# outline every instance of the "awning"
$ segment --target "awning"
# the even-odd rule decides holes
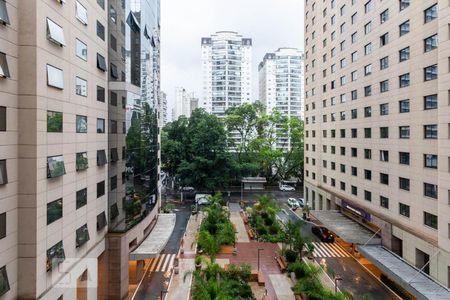
[[[359,244],[363,245],[367,243],[372,245],[376,245],[381,244],[381,239],[377,236],[373,237],[374,233],[370,231],[366,228],[362,226],[358,223],[347,217],[338,211],[334,210],[322,210],[320,211],[311,211],[310,213],[322,223],[330,230],[334,232],[346,242],[350,243]]]
[[[450,299],[450,290],[444,287],[427,275],[419,271],[416,267],[412,266],[402,258],[398,256],[394,253],[381,246],[358,246],[359,252],[362,254],[385,274],[418,299],[446,300]]]
[[[167,243],[174,229],[176,220],[176,214],[159,214],[157,221],[154,227],[151,232],[143,242],[133,251],[129,255],[129,260],[142,260],[156,257],[163,249]]]

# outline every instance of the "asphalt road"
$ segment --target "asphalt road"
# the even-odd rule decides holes
[[[161,299],[161,291],[164,290],[164,280],[165,282],[164,274],[166,270],[162,268],[166,265],[168,270],[169,263],[165,263],[172,255],[176,255],[180,246],[180,242],[185,232],[188,220],[191,214],[189,205],[176,205],[175,212],[177,216],[174,230],[167,244],[155,264],[151,263],[149,264],[150,270],[153,264],[154,265],[152,273],[149,269],[146,273],[145,276],[134,297],[133,300],[154,300]],[[160,269],[158,270],[158,261],[161,260]]]

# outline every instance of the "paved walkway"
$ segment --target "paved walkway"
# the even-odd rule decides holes
[[[278,300],[294,300],[295,298],[293,293],[291,289],[292,285],[292,280],[289,278],[284,274],[269,274],[269,278],[275,290],[275,294],[276,294]]]
[[[242,218],[240,214],[240,208],[239,204],[235,203],[230,203],[230,221],[235,225],[237,233],[236,234],[237,242],[240,243],[247,243],[250,241],[247,233],[245,225]]]

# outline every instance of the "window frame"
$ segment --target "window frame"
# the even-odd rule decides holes
[[[65,89],[64,88],[64,74],[63,70],[54,66],[50,64],[46,64],[47,82],[47,86],[48,86],[61,90]]]
[[[77,0],[75,2],[75,15],[77,20],[81,22],[84,26],[87,26],[88,24],[88,13],[86,7],[83,5]]]
[[[63,28],[58,24],[51,19],[47,17],[46,20],[47,35],[47,39],[53,43],[61,47],[62,47],[66,46],[65,41]]]

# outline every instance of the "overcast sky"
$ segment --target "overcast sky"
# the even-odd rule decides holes
[[[303,0],[165,0],[161,0],[161,68],[162,90],[168,94],[169,108],[168,113],[170,117],[174,101],[175,87],[180,86],[191,92],[195,92],[197,96],[200,96],[202,80],[201,67],[201,50],[200,43],[201,37],[207,37],[216,32],[225,30],[234,31],[253,39],[252,83],[253,99],[258,99],[258,80],[257,67],[266,52],[272,52],[281,47],[296,47],[303,51]]]

